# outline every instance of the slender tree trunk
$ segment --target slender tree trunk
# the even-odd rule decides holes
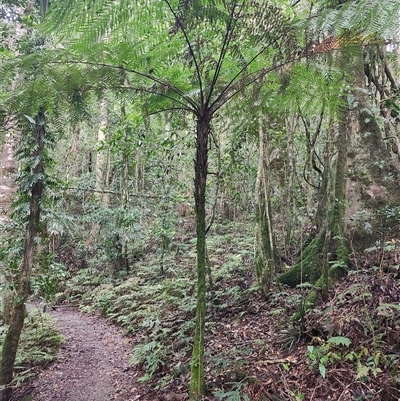
[[[198,117],[196,129],[196,147],[195,170],[195,199],[196,221],[197,245],[197,296],[195,333],[191,364],[191,376],[189,398],[192,400],[199,400],[205,395],[204,362],[204,348],[205,344],[204,337],[205,333],[206,289],[206,233],[205,204],[206,184],[208,168],[208,141],[210,130],[210,123],[211,117],[207,110],[203,114]]]
[[[123,214],[127,213],[129,197],[129,174],[128,155],[129,149],[124,147],[122,150],[122,173],[120,183],[123,210],[122,214],[118,214],[116,224],[118,230],[122,230],[124,217]],[[114,275],[116,276],[118,272],[124,270],[129,271],[129,259],[127,250],[128,246],[126,238],[122,238],[118,231],[114,238],[114,242],[116,250],[116,257],[114,269]],[[128,144],[128,133],[126,127],[126,113],[125,100],[122,98],[120,110],[121,128],[124,133],[124,140],[125,144]],[[125,85],[125,77],[124,74],[121,78],[121,85]]]
[[[0,176],[1,180],[0,185],[0,223],[9,220],[9,215],[13,196],[16,191],[15,182],[17,170],[17,163],[14,157],[15,138],[17,134],[16,129],[17,122],[15,117],[11,117],[7,118],[4,124],[4,129],[6,133],[1,155]]]
[[[98,150],[96,158],[96,183],[95,188],[98,194],[98,199],[104,203],[104,204],[108,204],[109,200],[109,195],[105,193],[101,193],[107,185],[108,165],[108,158],[104,150]],[[104,143],[106,139],[107,119],[107,101],[103,98],[100,103],[100,123],[98,131],[97,140],[98,146],[100,146]]]
[[[264,132],[262,120],[260,117],[259,126],[259,148],[258,169],[256,185],[256,234],[257,258],[255,263],[257,278],[261,291],[264,296],[268,296],[273,278],[275,274],[275,258],[274,241],[272,229],[272,222],[269,198],[269,176],[267,154],[266,150],[267,146],[266,144],[267,138]]]
[[[287,133],[287,159],[285,171],[287,186],[285,193],[284,221],[285,226],[284,228],[286,233],[285,238],[285,250],[290,250],[292,246],[292,234],[294,230],[295,222],[294,215],[295,217],[295,202],[294,198],[295,186],[295,172],[296,170],[294,152],[293,153],[294,143],[294,137],[295,129],[294,116],[288,117],[286,125]],[[287,253],[285,256],[288,257]]]
[[[17,119],[13,116],[9,116],[4,123],[4,129],[6,133],[1,155],[0,176],[0,226],[8,223],[13,199],[16,190],[16,185],[17,163],[14,156],[14,150],[16,138],[18,134],[16,129],[17,125]],[[0,273],[0,284],[5,287],[2,291],[3,317],[5,323],[9,324],[11,316],[11,309],[13,301],[13,292],[7,289],[8,278],[6,274]]]
[[[336,175],[335,173],[333,164],[334,144],[335,130],[338,124],[334,122],[330,122],[327,134],[328,134],[325,151],[324,169],[326,177],[323,187],[324,187],[323,195],[321,200],[325,200],[324,205],[324,216],[320,216],[321,220],[317,227],[321,227],[321,239],[323,237],[321,265],[322,274],[319,280],[320,283],[319,288],[321,288],[324,295],[326,295],[328,291],[329,279],[330,255],[332,248],[332,238],[334,235],[336,218],[335,219],[336,204],[340,200],[336,198],[335,189],[335,181],[343,181],[344,177],[344,172],[342,177],[337,176],[339,172],[336,168]],[[339,132],[339,137],[342,137]]]
[[[2,348],[2,356],[0,374],[0,401],[9,401],[12,394],[12,388],[9,384],[12,382],[15,360],[20,336],[23,326],[25,315],[25,305],[29,292],[29,286],[35,247],[35,239],[37,235],[40,215],[40,205],[43,187],[43,179],[44,169],[42,156],[44,148],[45,124],[45,118],[44,114],[41,110],[37,115],[36,122],[35,143],[36,147],[33,156],[39,160],[32,170],[32,175],[38,177],[33,182],[31,190],[29,219],[27,227],[22,265],[19,280],[19,286],[17,295],[15,299],[12,311],[11,320],[4,341]]]

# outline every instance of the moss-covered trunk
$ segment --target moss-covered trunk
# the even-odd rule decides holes
[[[327,292],[330,283],[336,280],[347,271],[348,255],[345,233],[346,178],[347,142],[346,112],[342,112],[336,119],[340,122],[330,124],[325,152],[323,180],[321,187],[319,207],[316,218],[316,225],[319,230],[315,238],[305,245],[293,267],[278,278],[280,282],[293,287],[304,282],[315,284],[305,302],[305,309],[313,307],[317,298],[318,294]]]
[[[380,50],[377,46],[361,50],[355,59],[353,65],[354,88],[352,93],[354,100],[349,115],[349,121],[350,141],[348,147],[348,170],[347,195],[349,202],[346,212],[346,225],[351,237],[352,249],[356,252],[361,252],[370,247],[374,246],[382,240],[382,233],[386,230],[381,224],[380,212],[393,208],[397,208],[400,204],[400,193],[399,189],[400,175],[399,150],[396,145],[392,152],[390,141],[398,141],[398,126],[395,125],[398,119],[391,118],[389,105],[392,99],[396,99],[398,92],[397,86],[393,86],[388,77],[390,73],[388,64],[378,65],[386,60],[375,59],[374,53]],[[372,103],[377,96],[376,91],[381,91],[379,100],[376,104]],[[381,110],[380,122],[375,114],[378,106]],[[371,80],[369,88],[366,86],[365,75]],[[370,77],[373,72],[378,75]]]
[[[206,185],[208,165],[208,141],[210,129],[210,116],[207,110],[206,110],[198,116],[196,130],[195,186],[195,200],[196,222],[197,246],[197,276],[196,317],[195,332],[191,364],[191,375],[189,396],[190,400],[201,400],[205,394],[204,361],[204,351],[205,343],[204,339],[205,331],[206,293],[206,218],[205,211]]]
[[[349,250],[360,251],[374,245],[381,235],[377,213],[381,208],[396,207],[400,204],[400,193],[397,188],[400,177],[400,167],[398,158],[389,153],[383,129],[378,123],[368,90],[365,85],[365,75],[370,69],[366,63],[362,49],[352,48],[350,53],[343,50],[336,59],[340,66],[352,72],[352,91],[345,100],[348,106],[340,111],[333,124],[330,124],[330,130],[332,151],[327,148],[326,154],[330,155],[324,166],[324,176],[321,188],[319,205],[316,216],[317,236],[304,247],[297,261],[289,271],[279,277],[280,282],[293,286],[305,281],[313,283],[314,287],[307,298],[307,306],[312,306],[321,291],[326,291],[329,285],[347,270]]]
[[[11,385],[16,355],[25,315],[25,303],[29,294],[29,286],[34,254],[36,237],[38,232],[38,228],[40,215],[40,205],[43,187],[43,179],[44,169],[42,156],[44,148],[45,125],[45,117],[43,112],[39,112],[36,120],[35,143],[35,148],[33,155],[34,164],[31,171],[32,177],[29,177],[33,183],[31,189],[29,218],[26,233],[22,266],[19,278],[19,286],[12,310],[11,318],[2,348],[2,357],[0,369],[0,401],[10,401],[12,394],[12,389]]]

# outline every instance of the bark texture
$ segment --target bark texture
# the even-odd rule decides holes
[[[352,70],[354,81],[351,86],[355,88],[347,97],[348,106],[337,117],[330,129],[331,138],[328,142],[325,154],[323,181],[321,187],[320,200],[316,218],[317,234],[303,249],[298,260],[290,270],[279,277],[280,282],[292,286],[308,281],[315,285],[306,300],[306,307],[312,307],[320,293],[326,291],[328,286],[347,271],[350,251],[363,251],[377,242],[382,229],[377,212],[388,207],[397,207],[400,203],[400,194],[398,190],[398,183],[400,179],[400,171],[398,159],[389,153],[385,143],[383,127],[380,126],[374,113],[370,95],[365,84],[363,55],[352,52],[352,57],[342,54],[338,60]]]
[[[400,177],[400,165],[398,156],[388,149],[386,135],[383,128],[378,122],[373,110],[370,98],[364,82],[363,71],[358,70],[356,77],[356,88],[353,94],[356,101],[350,111],[348,124],[349,134],[347,173],[348,177],[346,190],[350,201],[346,213],[346,229],[350,236],[351,243],[354,250],[363,252],[365,249],[375,245],[376,241],[381,240],[382,230],[379,211],[387,208],[398,207],[400,203],[400,192],[398,188]]]
[[[197,247],[197,281],[196,314],[194,343],[193,347],[191,365],[191,376],[189,396],[190,400],[201,400],[205,394],[204,361],[204,351],[205,343],[204,339],[205,329],[206,293],[206,216],[205,212],[206,186],[208,167],[208,144],[211,116],[206,108],[198,117],[196,129],[196,147],[195,170],[195,199],[196,221]]]
[[[2,348],[2,357],[0,369],[0,401],[10,401],[12,394],[12,388],[10,385],[12,381],[16,354],[25,316],[25,303],[29,294],[29,287],[35,247],[35,240],[37,235],[40,216],[40,205],[43,188],[43,176],[44,172],[43,157],[45,130],[45,117],[43,112],[39,112],[36,119],[35,144],[35,148],[33,155],[36,162],[31,171],[33,184],[32,184],[29,210],[30,210],[26,232],[23,259],[19,279],[19,284],[18,291],[13,304],[11,318]]]
[[[275,246],[274,242],[270,201],[269,172],[268,166],[267,143],[267,136],[263,129],[262,119],[259,120],[259,149],[258,170],[256,184],[256,192],[255,196],[256,202],[256,237],[257,255],[255,263],[256,273],[260,289],[265,298],[269,295],[271,284],[275,276]]]

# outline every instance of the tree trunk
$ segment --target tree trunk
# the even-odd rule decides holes
[[[267,135],[264,132],[262,118],[259,118],[259,152],[255,199],[256,199],[256,243],[257,255],[255,263],[256,273],[258,281],[262,294],[267,297],[269,293],[272,281],[275,275],[275,249],[272,228],[271,210],[270,206],[269,195],[270,190],[269,186],[268,157],[266,150]]]
[[[352,85],[354,89],[348,99],[354,98],[347,108],[340,113],[335,124],[331,125],[331,133],[335,148],[329,152],[336,160],[332,156],[328,159],[334,161],[334,177],[330,178],[332,167],[325,163],[323,186],[327,185],[327,190],[322,192],[316,220],[320,232],[303,250],[299,259],[291,269],[279,277],[280,282],[293,286],[303,281],[314,283],[314,288],[307,297],[306,308],[313,306],[320,292],[326,290],[327,286],[347,271],[349,248],[356,252],[363,251],[381,239],[382,227],[379,221],[379,211],[399,206],[400,200],[398,185],[400,178],[400,168],[398,159],[390,155],[383,137],[383,132],[377,121],[365,83],[363,56],[360,51],[355,56],[353,48],[353,58],[349,61],[348,54],[342,54],[338,61],[351,71],[354,78]],[[398,224],[397,219],[394,224]]]
[[[16,191],[16,177],[18,168],[17,163],[14,157],[15,143],[17,134],[17,119],[13,116],[9,116],[4,123],[4,129],[6,133],[1,155],[0,176],[0,225],[4,225],[8,222],[14,195]],[[7,289],[8,278],[2,272],[0,275],[0,284],[4,287],[2,291],[3,319],[5,324],[9,324],[11,317],[11,309],[13,301],[13,292]]]
[[[398,155],[392,154],[387,145],[389,139],[377,119],[374,113],[376,109],[371,103],[371,98],[366,87],[364,72],[364,60],[361,53],[354,64],[352,74],[354,78],[354,102],[348,116],[349,141],[348,146],[348,160],[347,167],[349,176],[346,188],[350,204],[346,210],[346,223],[353,250],[357,252],[362,252],[366,249],[376,245],[382,238],[382,231],[391,232],[391,226],[383,227],[380,212],[385,213],[385,209],[397,208],[400,203],[400,193],[399,189],[400,175],[400,165]],[[391,137],[399,137],[395,126]],[[386,104],[385,99],[380,99],[380,104]],[[396,90],[390,95],[395,98]],[[394,221],[395,226],[399,221]],[[382,241],[380,246],[384,247]]]
[[[206,292],[206,227],[205,204],[206,184],[208,168],[208,141],[210,130],[210,123],[211,117],[206,109],[197,119],[196,132],[195,184],[195,200],[196,222],[197,246],[197,296],[195,333],[191,364],[191,376],[189,396],[190,400],[200,400],[205,394],[204,363],[204,350],[205,344],[204,340],[205,330]]]
[[[282,283],[293,287],[304,282],[313,283],[317,292],[323,292],[327,291],[330,280],[335,280],[339,276],[344,274],[347,270],[348,254],[344,229],[345,225],[344,212],[345,214],[346,194],[345,188],[346,182],[346,162],[347,158],[346,149],[347,142],[346,111],[338,116],[339,123],[331,123],[328,132],[329,137],[326,143],[324,162],[323,181],[321,185],[320,199],[316,217],[316,224],[318,232],[315,238],[302,249],[297,261],[289,271],[280,275],[278,279]],[[315,302],[317,293],[310,292],[306,307],[312,307]]]
[[[284,193],[285,197],[284,203],[283,216],[285,235],[284,247],[285,251],[291,249],[293,245],[293,234],[296,223],[296,219],[293,217],[296,215],[295,200],[295,174],[296,170],[294,152],[293,153],[294,145],[295,121],[293,116],[287,118],[286,128],[287,132],[287,154],[288,156],[286,160],[285,177],[287,187]],[[286,254],[286,258],[290,255]]]
[[[12,394],[12,388],[10,385],[12,381],[15,360],[19,341],[25,316],[25,303],[29,294],[29,285],[35,247],[35,241],[38,231],[38,227],[40,215],[40,205],[43,187],[43,179],[44,169],[42,155],[43,157],[45,130],[45,115],[41,110],[36,117],[35,148],[33,154],[33,158],[38,160],[37,164],[32,168],[32,175],[37,177],[32,182],[30,202],[30,210],[25,241],[23,259],[19,280],[19,288],[13,305],[11,319],[4,341],[2,348],[2,356],[0,374],[0,401],[9,401]]]
[[[128,246],[126,238],[121,238],[119,231],[123,231],[124,214],[128,212],[129,192],[129,162],[128,158],[129,152],[128,148],[123,147],[121,150],[122,152],[122,173],[120,181],[120,189],[123,207],[123,211],[117,215],[116,225],[118,230],[116,236],[115,234],[114,242],[116,250],[116,255],[114,267],[114,276],[117,276],[119,271],[129,271],[129,259],[127,250]],[[125,100],[122,98],[120,109],[120,122],[124,137],[124,143],[129,144],[128,133],[126,126],[126,113]],[[124,74],[121,78],[121,85],[125,85],[125,77]]]
[[[96,181],[95,188],[98,200],[105,204],[109,204],[109,196],[107,193],[103,192],[106,187],[107,189],[108,163],[108,157],[106,153],[105,155],[105,150],[100,149],[97,151],[96,162]],[[103,98],[100,103],[100,121],[97,138],[97,145],[101,148],[104,143],[106,139],[107,119],[107,101]]]

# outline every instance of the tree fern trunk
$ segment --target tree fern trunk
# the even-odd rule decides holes
[[[204,339],[205,330],[206,290],[206,240],[205,201],[206,185],[208,165],[208,140],[210,129],[210,117],[207,111],[198,117],[196,132],[195,184],[195,200],[196,222],[197,246],[197,294],[195,334],[192,354],[191,369],[191,376],[189,398],[192,400],[199,400],[205,395],[204,362],[204,348],[205,344]]]
[[[25,303],[29,294],[29,286],[35,247],[35,239],[37,235],[40,215],[40,205],[43,187],[43,177],[44,169],[42,157],[44,148],[45,124],[44,126],[45,117],[43,112],[39,112],[36,120],[35,145],[34,158],[40,160],[32,169],[32,175],[37,177],[32,179],[33,182],[31,190],[30,205],[30,211],[25,240],[23,259],[20,275],[18,292],[12,310],[11,319],[2,348],[2,357],[0,369],[0,401],[9,401],[12,394],[12,388],[9,386],[12,381],[16,355],[25,315]]]

